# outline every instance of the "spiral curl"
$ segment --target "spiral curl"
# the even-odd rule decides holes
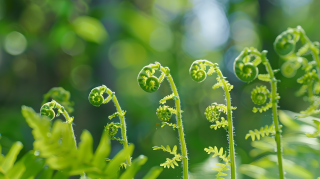
[[[271,94],[267,88],[266,86],[259,86],[261,87],[256,87],[256,88],[252,90],[251,94],[251,98],[254,104],[261,105],[265,104],[268,98],[271,98]]]
[[[141,88],[145,91],[150,93],[154,92],[158,90],[160,86],[160,82],[158,78],[152,75],[156,72],[155,71],[149,64],[149,66],[146,66],[139,72],[138,77],[138,83]]]
[[[213,122],[219,120],[221,113],[221,112],[225,112],[226,114],[226,111],[222,109],[224,105],[220,105],[216,103],[212,103],[211,105],[206,108],[205,113],[204,113],[206,117],[209,122]]]
[[[88,98],[90,103],[94,106],[99,107],[102,103],[103,105],[104,100],[103,93],[106,92],[107,87],[104,85],[97,87],[92,89],[90,93]]]
[[[254,54],[251,52],[259,53],[256,49],[252,48],[251,49],[245,48],[235,60],[234,65],[234,70],[237,77],[241,80],[245,82],[250,82],[257,78],[259,71],[257,67],[257,66],[261,61],[260,57],[255,54]]]
[[[117,133],[118,132],[118,128],[122,127],[120,126],[122,125],[118,123],[114,123],[112,122],[108,124],[107,125],[105,128],[105,129],[108,133],[110,137],[114,137]]]
[[[191,78],[195,81],[200,83],[201,82],[205,80],[207,76],[207,74],[205,70],[206,70],[206,68],[204,64],[202,64],[202,61],[196,60],[198,61],[194,61],[191,66],[189,70],[189,72],[191,76]]]
[[[53,109],[55,108],[55,103],[51,102],[47,102],[49,103],[45,103],[44,106],[43,104],[40,110],[40,115],[42,116],[46,116],[50,118],[51,120],[55,117],[55,113]]]
[[[156,111],[156,114],[161,121],[168,122],[170,119],[172,115],[172,110],[169,106],[165,105],[163,106],[159,106]]]
[[[289,29],[283,32],[279,35],[277,37],[275,40],[274,44],[274,48],[277,54],[283,57],[285,57],[290,55],[294,52],[296,45],[297,40],[298,42],[299,37],[295,32],[295,30],[291,28],[289,28]]]

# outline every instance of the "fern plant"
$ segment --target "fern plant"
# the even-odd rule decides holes
[[[108,178],[112,179],[115,178],[124,179],[133,178],[136,173],[143,164],[147,161],[147,157],[141,155],[135,159],[121,176],[118,171],[120,166],[127,158],[127,156],[132,154],[134,147],[132,143],[127,148],[122,150],[108,163],[105,158],[110,154],[110,142],[108,134],[108,131],[104,131],[99,144],[95,152],[93,150],[93,140],[91,134],[86,130],[82,132],[78,150],[74,144],[72,132],[69,129],[68,123],[65,123],[60,120],[56,120],[53,124],[51,120],[47,117],[36,113],[32,108],[24,106],[22,108],[22,113],[28,124],[33,129],[32,133],[35,139],[34,145],[34,153],[44,159],[44,163],[49,166],[50,170],[59,170],[65,177],[64,178],[75,175],[81,175],[84,171],[89,178]],[[157,178],[163,168],[152,168],[148,174],[146,175],[144,179],[150,179]]]
[[[142,69],[139,73],[137,78],[139,86],[145,91],[151,93],[157,91],[165,78],[167,78],[170,84],[173,93],[167,96],[160,100],[160,105],[156,112],[159,119],[163,122],[161,127],[164,127],[166,125],[173,127],[174,130],[178,129],[179,138],[180,140],[181,150],[182,154],[177,154],[176,151],[177,147],[175,145],[171,151],[170,147],[164,148],[163,146],[159,147],[153,147],[154,150],[162,149],[164,151],[174,155],[173,159],[167,159],[161,166],[170,168],[170,167],[174,168],[174,165],[178,166],[176,162],[182,160],[183,168],[183,178],[188,179],[188,160],[187,149],[185,140],[184,135],[184,131],[182,123],[182,117],[181,115],[182,111],[180,105],[180,100],[177,89],[175,85],[172,77],[170,73],[170,69],[167,67],[163,67],[160,63],[156,62],[155,64],[150,64],[142,68]],[[166,101],[172,99],[175,101],[176,108],[175,109],[165,105]],[[173,124],[168,122],[173,114],[177,115],[176,116],[177,123]],[[154,74],[156,70],[158,70],[162,73],[158,79]]]
[[[72,113],[74,111],[73,106],[74,106],[74,102],[69,100],[71,96],[70,92],[61,87],[52,87],[47,93],[43,95],[43,101],[41,105],[43,105],[48,102],[49,102],[50,97],[53,101],[54,100],[60,104],[66,109],[68,113]]]
[[[111,121],[114,117],[119,117],[120,119],[120,123],[114,123],[112,122],[108,124],[107,125],[105,129],[108,131],[108,135],[110,136],[112,140],[116,140],[123,144],[124,149],[128,148],[128,142],[127,138],[126,129],[125,115],[126,111],[123,111],[120,106],[116,96],[114,91],[113,93],[109,88],[108,88],[104,85],[100,86],[92,89],[90,93],[88,98],[90,103],[94,106],[98,107],[102,104],[106,104],[112,100],[114,103],[117,110],[118,111],[108,117]],[[121,129],[122,139],[114,137],[116,134],[119,128]],[[128,155],[126,160],[128,165],[131,165],[131,157],[132,156]],[[105,93],[109,94],[107,98],[104,98],[103,95]]]
[[[218,77],[217,78],[217,83],[213,87],[214,90],[220,87],[224,89],[226,100],[227,105],[214,103],[207,107],[205,111],[205,115],[208,121],[215,123],[209,127],[216,129],[222,127],[228,129],[229,141],[229,147],[230,151],[229,155],[223,154],[223,147],[218,151],[217,147],[211,148],[213,147],[205,148],[205,151],[209,153],[214,153],[213,157],[218,156],[226,163],[224,164],[217,163],[216,165],[220,166],[222,168],[214,168],[214,170],[218,171],[217,178],[219,179],[223,178],[220,176],[224,176],[228,175],[222,172],[229,170],[227,167],[229,164],[231,168],[231,178],[234,179],[237,177],[235,172],[236,168],[235,161],[235,154],[233,134],[232,109],[233,111],[237,108],[231,106],[231,101],[230,92],[233,87],[226,79],[223,75],[218,66],[218,64],[214,64],[209,61],[205,60],[197,60],[192,63],[189,72],[192,79],[197,82],[201,82],[205,80],[207,75],[209,76],[213,74],[213,73],[217,73]],[[228,116],[226,121],[224,117],[220,117],[221,113],[224,113]],[[210,68],[207,72],[207,65]]]
[[[241,80],[248,83],[252,81],[258,77],[259,80],[269,82],[271,86],[271,93],[265,86],[261,86],[254,89],[251,94],[251,98],[254,103],[262,107],[254,107],[253,112],[255,113],[259,111],[260,113],[272,108],[273,121],[273,125],[263,128],[259,130],[251,131],[246,136],[247,139],[250,135],[253,141],[257,136],[257,140],[271,133],[275,134],[276,147],[278,162],[278,166],[280,179],[284,179],[284,171],[283,166],[282,151],[281,132],[279,123],[278,116],[277,104],[280,97],[277,92],[277,82],[279,82],[274,75],[279,70],[273,70],[266,56],[268,51],[264,50],[261,54],[256,48],[250,47],[252,48],[245,48],[235,60],[234,65],[234,71],[237,77]],[[257,67],[261,62],[266,68],[268,74],[260,74]],[[274,125],[274,130],[272,129]]]
[[[300,117],[304,117],[320,113],[319,106],[320,108],[320,98],[316,95],[319,95],[320,91],[320,85],[319,72],[320,68],[319,51],[319,42],[312,42],[307,36],[304,30],[300,25],[295,28],[289,28],[285,31],[280,34],[275,40],[274,44],[274,48],[277,53],[285,62],[281,68],[282,74],[287,77],[292,77],[296,74],[297,70],[301,67],[304,72],[304,75],[297,79],[297,82],[302,85],[296,94],[299,96],[301,96],[307,93],[306,100],[310,102],[310,107],[306,110],[299,112],[301,113]],[[311,53],[313,60],[309,61],[306,56]],[[296,47],[299,41],[301,42],[302,46],[299,48]]]

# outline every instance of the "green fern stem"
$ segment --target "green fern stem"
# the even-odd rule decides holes
[[[261,54],[262,62],[266,67],[271,80],[270,83],[271,83],[271,87],[272,93],[271,91],[272,104],[272,108],[273,118],[275,129],[275,139],[277,146],[277,153],[278,163],[279,173],[280,179],[284,179],[283,159],[282,158],[282,149],[281,134],[278,117],[277,110],[277,81],[275,77],[274,76],[274,72],[266,56],[267,51],[263,51]]]
[[[121,129],[122,136],[124,149],[127,150],[128,146],[128,143],[126,131],[126,123],[124,117],[124,115],[120,115]],[[113,100],[118,112],[121,113],[122,111],[122,110],[115,95],[112,96]],[[127,164],[130,165],[131,165],[131,158],[129,154],[127,157]],[[108,93],[108,90],[107,91]]]
[[[119,115],[121,126],[121,131],[123,143],[124,148],[126,151],[128,147],[128,143],[126,131],[126,124],[125,120],[124,115]],[[105,99],[103,103],[108,103],[110,101],[109,97],[112,97],[113,102],[116,107],[118,113],[121,114],[124,112],[122,110],[117,99],[116,95],[114,95],[114,92],[113,92],[108,88],[107,87],[106,91],[109,95],[108,98]],[[131,165],[131,157],[129,154],[127,157],[127,164],[130,165]]]
[[[179,135],[181,146],[182,155],[183,169],[183,175],[185,179],[188,179],[188,160],[186,144],[184,135],[184,131],[182,123],[181,114],[180,99],[175,84],[171,75],[167,75],[167,79],[168,79],[171,86],[171,88],[175,96],[179,97],[175,99],[176,108],[177,114],[176,112],[177,126]],[[162,71],[162,68],[161,69]]]
[[[223,84],[223,88],[225,92],[226,100],[227,104],[227,108],[228,126],[229,143],[230,153],[230,157],[231,175],[231,179],[235,179],[236,177],[236,173],[235,156],[234,141],[233,130],[232,111],[231,100],[229,91],[225,80],[221,80],[222,84]],[[221,79],[223,79],[225,78],[219,68],[215,68],[215,70],[218,75]],[[214,66],[215,65],[208,61],[204,62],[210,66]]]

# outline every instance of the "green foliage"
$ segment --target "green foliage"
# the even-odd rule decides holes
[[[174,169],[176,167],[174,166],[179,166],[177,162],[177,161],[181,161],[182,157],[181,154],[177,154],[177,146],[175,145],[172,149],[172,151],[170,147],[171,146],[164,147],[162,144],[161,147],[155,146],[154,145],[153,150],[164,150],[162,151],[167,152],[175,156],[172,159],[168,158],[165,160],[167,161],[159,165],[162,166],[165,168],[170,168],[170,167]]]
[[[170,84],[172,90],[172,94],[166,96],[158,102],[162,105],[156,109],[156,114],[161,121],[163,121],[161,127],[163,127],[167,125],[173,128],[173,130],[178,129],[178,131],[181,147],[181,154],[176,154],[177,146],[174,146],[173,150],[171,151],[170,147],[164,148],[163,146],[159,147],[156,146],[152,148],[155,150],[161,149],[174,155],[172,159],[167,158],[165,162],[160,165],[166,168],[173,168],[178,165],[177,161],[182,161],[183,165],[183,177],[188,179],[188,160],[186,144],[184,136],[184,131],[183,129],[181,113],[183,112],[180,107],[180,100],[177,89],[170,73],[170,69],[167,67],[162,67],[160,63],[156,62],[154,64],[150,64],[142,68],[142,69],[139,73],[137,78],[139,86],[145,91],[151,93],[157,91],[164,79],[167,78]],[[163,105],[166,101],[172,99],[175,101],[176,108],[172,108],[166,105]],[[175,114],[177,122],[176,124],[170,123],[168,122],[173,114]],[[154,75],[157,70],[161,72],[159,79]]]
[[[126,134],[126,128],[125,117],[126,111],[122,110],[116,97],[115,92],[112,91],[104,85],[93,88],[91,91],[88,98],[90,103],[94,106],[98,107],[102,104],[106,104],[112,100],[115,105],[117,112],[107,117],[111,120],[115,117],[119,117],[120,119],[120,123],[116,123],[110,122],[112,123],[107,124],[106,128],[105,128],[112,140],[116,140],[120,142],[126,150],[127,147],[128,149],[128,142]],[[119,129],[121,129],[122,138],[120,138],[114,137]],[[131,165],[131,157],[129,154],[127,157],[127,161],[126,161],[128,165]],[[104,93],[108,93],[108,97],[106,98],[102,97]]]
[[[61,87],[52,87],[47,93],[43,95],[43,101],[41,105],[43,105],[47,102],[48,102],[50,98],[55,101],[64,106],[68,113],[72,113],[74,111],[73,107],[74,103],[73,101],[70,101],[70,96],[71,98],[70,92]]]
[[[119,167],[133,151],[134,147],[132,144],[122,150],[107,164],[105,158],[110,154],[110,142],[108,132],[105,131],[102,135],[100,142],[95,152],[93,152],[93,140],[91,134],[85,130],[81,135],[81,141],[78,149],[73,144],[72,133],[69,129],[67,124],[63,123],[59,120],[56,120],[51,128],[52,122],[46,117],[40,116],[30,107],[22,106],[22,113],[28,124],[33,129],[33,133],[35,140],[34,145],[34,149],[39,155],[39,157],[45,158],[45,164],[54,170],[61,170],[66,176],[81,175],[84,171],[89,178],[118,178],[122,179],[127,178],[133,178],[135,174],[139,169],[141,165],[145,163],[147,159],[145,156],[141,156],[134,160],[134,161],[120,177],[118,172]],[[158,176],[154,175],[154,179]]]
[[[214,64],[206,60],[197,60],[192,63],[189,72],[191,77],[194,81],[201,82],[206,78],[206,75],[211,75],[216,72],[218,76],[217,79],[217,83],[213,87],[214,90],[220,87],[224,90],[226,98],[227,105],[220,104],[214,103],[208,107],[206,109],[204,114],[209,122],[215,122],[215,124],[211,125],[210,128],[214,128],[215,130],[222,127],[228,129],[229,139],[230,155],[228,161],[228,163],[230,159],[230,163],[224,164],[217,164],[222,168],[218,169],[213,169],[218,171],[217,178],[223,178],[220,176],[227,176],[222,171],[226,170],[226,166],[230,164],[231,170],[231,178],[234,179],[236,178],[235,169],[235,154],[233,136],[232,110],[234,110],[237,108],[231,106],[231,100],[229,92],[234,88],[226,79],[223,75],[218,66],[218,64]],[[228,120],[227,122],[224,117],[219,118],[222,112],[227,114]],[[211,149],[215,152],[219,153],[215,147],[215,150]],[[206,67],[209,66],[208,72],[206,72]],[[204,72],[205,76],[201,74]],[[223,152],[223,149],[220,151]],[[208,149],[204,149],[207,151]],[[222,152],[221,155],[222,157]]]
[[[316,131],[314,133],[310,134],[311,133],[306,133],[306,136],[309,137],[316,137],[320,135],[320,121],[318,120],[313,120],[313,121],[316,126]]]
[[[213,153],[213,156],[211,157],[215,157],[218,156],[221,160],[225,162],[225,164],[219,163],[217,163],[215,164],[221,168],[213,168],[212,170],[218,171],[217,178],[218,179],[223,179],[223,176],[227,176],[227,174],[223,172],[229,170],[228,166],[230,165],[230,155],[227,156],[227,154],[225,150],[224,152],[222,146],[219,151],[218,148],[215,146],[213,149],[211,146],[208,148],[203,149],[209,154]]]
[[[254,131],[250,130],[248,134],[246,134],[245,139],[249,139],[247,138],[251,137],[252,141],[255,141],[255,138],[257,138],[257,140],[261,140],[259,139],[266,136],[269,136],[269,134],[273,134],[274,136],[275,132],[275,129],[273,124],[269,125],[271,126],[266,125],[265,127],[261,127],[260,130],[255,129]],[[282,127],[283,126],[280,126],[280,130]]]

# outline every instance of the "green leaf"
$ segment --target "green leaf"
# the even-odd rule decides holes
[[[161,167],[157,167],[159,166],[151,168],[147,174],[142,178],[144,179],[156,179],[160,174],[163,170],[163,168]]]
[[[91,135],[89,131],[85,130],[84,130],[81,135],[81,143],[80,141],[79,146],[78,157],[79,161],[86,163],[89,163],[93,156],[92,145],[93,147],[93,140]]]
[[[108,136],[106,131],[104,131],[101,138],[99,145],[94,155],[93,162],[92,162],[94,166],[99,167],[100,169],[104,168],[105,164],[105,158],[109,155],[110,151],[110,143],[109,136]]]
[[[120,179],[128,179],[133,178],[142,165],[144,165],[146,162],[148,158],[146,156],[140,155],[140,156],[132,161],[132,165],[128,167],[126,171],[121,175]]]
[[[15,142],[11,148],[10,149],[8,153],[3,160],[3,161],[1,166],[3,171],[6,172],[13,166],[15,161],[16,161],[17,156],[23,147],[23,144],[20,142]]]

